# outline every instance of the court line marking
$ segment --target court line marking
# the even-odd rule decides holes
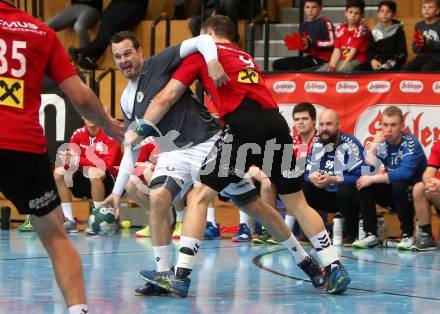
[[[261,262],[262,257],[273,254],[278,253],[282,251],[288,251],[283,248],[277,250],[263,253],[256,256],[252,259],[252,263],[257,267],[263,270],[274,274],[279,276],[296,280],[299,280],[311,283],[311,281],[307,279],[304,279],[297,277],[285,274],[278,271],[265,266]],[[406,297],[436,301],[440,301],[440,298],[429,297],[413,295],[406,294],[393,292],[384,291],[380,291],[372,289],[366,289],[350,287],[348,289],[350,290],[366,292],[376,293],[395,296]],[[349,257],[348,258],[355,259],[357,258]],[[369,263],[371,261],[365,260]],[[382,262],[375,262],[380,264]],[[341,256],[345,258],[347,256]]]

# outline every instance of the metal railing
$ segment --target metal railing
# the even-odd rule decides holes
[[[36,18],[41,19],[39,20],[44,20],[44,0],[15,0],[15,6],[19,8],[30,14]]]
[[[165,45],[167,48],[170,44],[170,26],[171,26],[169,14],[167,12],[163,12],[160,16],[155,19],[151,25],[150,34],[150,56],[153,56],[155,53],[156,28],[159,23],[164,20],[166,21],[165,38]]]
[[[100,84],[103,79],[109,74],[110,74],[110,112],[112,117],[115,117],[116,109],[116,93],[115,95],[116,83],[115,70],[111,68],[109,68],[103,72],[95,78],[95,71],[92,71],[93,75],[93,89],[98,97],[99,99],[100,95]],[[92,82],[92,75],[90,79]]]
[[[263,9],[260,15],[256,17],[249,22],[247,26],[247,42],[246,49],[251,56],[254,57],[255,51],[255,29],[257,24],[263,24],[263,30],[264,52],[263,56],[264,60],[264,71],[267,71],[269,67],[269,57],[270,23],[269,16],[267,10]]]

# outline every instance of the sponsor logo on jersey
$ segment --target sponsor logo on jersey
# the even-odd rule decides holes
[[[295,82],[291,81],[277,81],[273,86],[273,88],[274,92],[279,93],[291,93],[295,91],[296,87],[296,86]]]
[[[259,77],[258,72],[257,72],[253,69],[248,67],[239,72],[238,76],[237,81],[241,83],[252,84],[257,84],[259,81]]]
[[[22,109],[24,108],[24,101],[23,103],[24,95],[24,82],[23,80],[1,77],[0,78],[0,105],[17,108]]]

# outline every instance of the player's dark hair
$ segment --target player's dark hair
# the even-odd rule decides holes
[[[346,6],[346,10],[350,9],[348,8],[356,7],[360,9],[362,15],[364,14],[365,2],[362,0],[347,0]]]
[[[382,6],[384,6],[388,7],[389,10],[393,12],[393,14],[396,14],[397,8],[397,6],[395,2],[393,1],[381,1],[378,6],[378,11],[380,10]]]
[[[136,36],[133,32],[129,31],[120,31],[112,36],[110,40],[110,45],[119,43],[127,39],[131,41],[133,45],[133,46],[136,50],[140,47],[140,43]]]
[[[318,6],[322,7],[322,0],[305,0],[304,2],[304,6],[306,2],[313,2],[317,4]]]
[[[206,31],[204,30],[210,29],[218,36],[223,37],[231,41],[234,41],[236,35],[235,32],[235,27],[233,23],[229,17],[222,15],[216,15],[210,17],[201,24],[201,30]]]
[[[308,112],[312,120],[316,120],[316,110],[314,106],[311,103],[307,102],[301,102],[294,106],[294,108],[292,112],[292,117],[294,117],[295,113],[304,112]]]

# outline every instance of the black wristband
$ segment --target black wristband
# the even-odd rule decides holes
[[[146,137],[150,135],[154,132],[154,128],[148,124],[145,123],[143,124],[138,125],[134,131],[137,135],[138,135],[145,138]]]

